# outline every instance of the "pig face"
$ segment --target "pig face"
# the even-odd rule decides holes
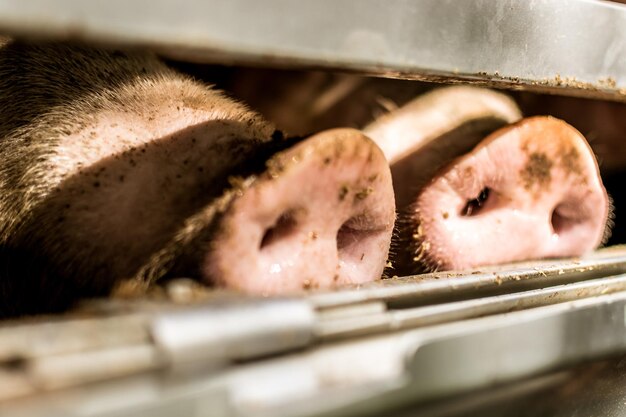
[[[0,152],[4,158],[0,173],[0,260],[5,270],[0,280],[0,309],[7,311],[40,311],[63,306],[77,295],[106,295],[117,282],[130,279],[147,284],[174,275],[186,275],[206,282],[258,294],[277,294],[307,288],[378,279],[385,263],[395,215],[390,172],[380,149],[362,134],[352,130],[335,130],[303,140],[287,140],[269,123],[243,105],[166,67],[149,53],[98,50],[69,45],[8,43],[0,51],[0,99],[5,105],[0,121]]]
[[[596,248],[603,241],[609,212],[609,200],[600,178],[597,165],[588,145],[580,133],[562,121],[547,117],[535,117],[495,132],[470,153],[453,163],[429,184],[417,198],[412,218],[418,226],[414,231],[413,237],[417,243],[416,256],[434,264],[440,269],[457,269],[529,259],[580,256]]]

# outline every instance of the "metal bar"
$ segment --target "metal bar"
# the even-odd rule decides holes
[[[243,302],[202,306],[158,315],[152,321],[150,326],[153,340],[172,365],[198,362],[221,363],[279,353],[303,347],[312,342],[314,322],[316,318],[312,306],[305,301],[284,299],[268,300],[247,300]]]
[[[410,365],[414,380],[411,391],[419,398],[432,398],[534,374],[595,358],[600,358],[626,350],[626,292],[613,294],[498,316],[497,320],[468,323],[462,328],[455,324],[456,331],[448,328],[446,333],[420,344]]]
[[[290,412],[283,414],[268,410],[262,416],[289,415],[293,417],[327,417],[336,416],[347,417],[373,413],[384,415],[403,406],[425,404],[433,400],[446,398],[492,387],[500,387],[505,383],[545,373],[590,360],[600,359],[626,351],[626,292],[612,294],[521,311],[429,327],[401,333],[402,337],[394,339],[397,344],[405,343],[406,372],[402,386],[394,388],[384,387],[359,401],[352,399],[327,406],[330,391],[306,401],[310,408],[304,408],[296,402],[289,408]],[[370,359],[374,363],[379,354]]]
[[[67,318],[55,318],[41,322],[41,318],[33,322],[26,321],[25,323],[17,321],[3,322],[0,328],[0,364],[7,361],[25,360],[42,357],[75,353],[149,343],[151,338],[147,328],[147,318],[142,315],[134,314],[132,315],[116,315],[105,317],[78,319],[73,317]]]
[[[163,367],[165,358],[161,356],[159,351],[150,344],[145,345],[122,347],[97,351],[83,352],[77,354],[39,358],[29,362],[25,368],[30,381],[40,390],[48,390],[80,385],[91,382],[135,374]]]
[[[585,259],[574,259],[543,261],[481,268],[473,271],[455,272],[443,272],[388,279],[340,291],[314,293],[307,298],[319,309],[333,308],[338,306],[376,301],[384,301],[391,306],[410,307],[523,291],[581,281],[601,277],[626,273],[626,247],[616,247],[599,251]]]
[[[386,76],[429,80],[474,82],[509,88],[521,88],[600,97],[626,101],[626,6],[593,0],[484,0],[465,1],[449,0],[320,0],[313,2],[296,2],[289,0],[216,0],[209,2],[198,0],[110,0],[106,2],[95,0],[0,0],[0,31],[10,34],[78,39],[127,45],[147,45],[188,60],[253,63],[257,65],[284,65],[346,69]]]
[[[217,399],[220,408],[211,415],[222,416],[343,416],[358,415],[367,410],[383,410],[389,407],[424,401],[540,373],[584,360],[601,357],[626,350],[626,329],[624,317],[626,293],[622,292],[515,312],[433,326],[369,338],[316,347],[305,351],[243,364],[214,373],[171,374],[164,372],[149,374],[129,385],[123,379],[115,384],[94,385],[39,398],[3,405],[0,415],[23,416],[131,416],[141,410],[150,410],[157,415],[158,407],[175,404],[182,409],[206,412],[208,398]],[[142,415],[153,415],[146,411]]]
[[[333,339],[350,337],[387,331],[395,331],[450,322],[555,304],[623,291],[626,291],[626,275],[618,276],[562,285],[523,292],[435,305],[408,309],[393,310],[375,315],[358,316],[337,320],[322,321],[318,324],[317,337],[324,339]]]
[[[120,307],[131,314],[97,318],[60,320],[46,323],[7,323],[0,327],[0,387],[10,387],[3,390],[3,399],[113,378],[121,379],[156,369],[166,373],[174,372],[184,375],[201,368],[209,379],[231,369],[239,369],[238,361],[252,359],[261,364],[267,355],[287,355],[302,348],[315,349],[337,339],[343,339],[343,343],[358,343],[358,336],[381,337],[385,334],[422,330],[428,334],[435,329],[444,329],[480,316],[499,317],[503,313],[518,309],[530,311],[549,304],[566,304],[576,299],[599,300],[607,294],[626,290],[626,256],[624,247],[599,252],[584,260],[567,260],[494,268],[495,274],[486,269],[437,280],[434,275],[393,280],[357,290],[342,291],[332,294],[317,294],[299,299],[256,299],[231,295],[224,300],[210,299],[203,304],[183,307],[164,304],[161,308],[151,303],[140,303],[136,309],[127,303]],[[617,270],[625,275],[600,278]]]

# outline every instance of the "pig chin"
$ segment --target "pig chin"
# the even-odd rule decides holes
[[[412,235],[413,260],[435,270],[464,269],[483,265],[544,258],[580,256],[594,249],[602,242],[609,214],[609,199],[601,182],[596,162],[586,141],[574,128],[559,120],[547,117],[534,117],[499,130],[487,138],[471,153],[455,161],[422,190],[415,202],[409,222],[413,224]]]
[[[202,274],[205,280],[251,293],[264,294],[288,293],[304,289],[330,287],[339,284],[368,282],[380,278],[386,261],[395,217],[395,208],[389,168],[381,152],[375,144],[358,132],[350,129],[337,129],[318,134],[275,156],[267,162],[267,171],[248,183],[242,183],[236,197],[222,217],[216,234],[202,263]]]

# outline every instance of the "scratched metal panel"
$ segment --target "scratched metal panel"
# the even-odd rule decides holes
[[[308,2],[285,0],[133,0],[111,0],[104,2],[96,0],[0,0],[0,32],[80,39],[103,42],[151,46],[185,59],[204,61],[243,62],[265,65],[289,65],[348,69],[387,76],[445,81],[469,81],[510,88],[521,88],[609,98],[626,101],[626,6],[608,2],[587,0],[320,0]]]

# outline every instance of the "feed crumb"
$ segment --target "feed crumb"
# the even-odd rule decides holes
[[[369,187],[365,188],[356,193],[355,197],[359,200],[362,200],[366,198],[373,192],[373,188]]]
[[[339,191],[339,201],[343,201],[348,193],[349,191],[349,190],[348,186],[344,185],[342,185]]]

